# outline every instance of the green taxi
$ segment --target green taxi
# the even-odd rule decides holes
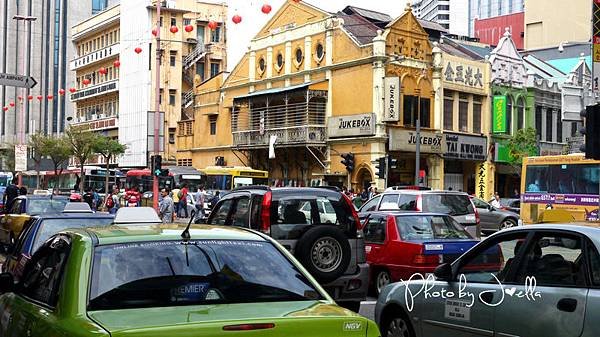
[[[207,226],[194,226],[186,232],[181,225],[139,225],[66,230],[52,237],[36,252],[25,266],[22,278],[15,284],[11,274],[0,274],[0,336],[142,336],[146,337],[159,336],[293,336],[297,337],[334,336],[344,337],[380,335],[374,322],[338,306],[293,257],[278,243],[266,236],[248,229]]]

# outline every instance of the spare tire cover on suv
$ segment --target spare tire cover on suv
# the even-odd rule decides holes
[[[312,228],[302,235],[295,248],[295,256],[310,273],[314,277],[321,283],[327,283],[336,279],[344,273],[348,267],[351,257],[351,248],[348,239],[340,229],[334,226],[328,225],[323,225]]]

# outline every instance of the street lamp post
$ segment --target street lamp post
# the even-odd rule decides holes
[[[22,99],[20,103],[19,125],[18,138],[19,145],[25,145],[25,131],[24,127],[25,119],[25,108],[27,93],[27,89],[22,87],[21,91],[21,95]],[[18,22],[21,21],[23,22],[24,33],[27,29],[27,24],[36,20],[38,18],[33,16],[19,15],[18,14],[13,16],[13,20],[17,20],[17,37],[19,34],[19,27]],[[27,71],[27,63],[29,62],[29,58],[26,55],[27,50],[25,41],[22,41],[22,59],[23,61],[22,72],[24,76],[28,76]],[[22,174],[18,174],[18,185],[22,187]],[[27,43],[30,43],[30,30],[28,33]]]
[[[160,154],[160,134],[159,136],[160,128],[160,69],[161,57],[160,34],[161,29],[160,24],[161,4],[160,0],[156,2],[156,44],[155,81],[155,101],[154,124],[154,155],[156,156]],[[153,176],[153,206],[158,211],[159,176],[154,172],[152,172]]]

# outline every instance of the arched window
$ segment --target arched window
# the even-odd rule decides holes
[[[507,134],[511,134],[512,130],[512,125],[513,117],[512,119],[513,109],[513,103],[511,95],[507,95],[506,118],[506,122],[507,126],[506,131]]]
[[[519,98],[517,102],[516,110],[517,118],[517,124],[516,129],[521,129],[525,127],[524,122],[524,102],[523,98]]]

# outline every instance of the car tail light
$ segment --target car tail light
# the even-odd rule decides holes
[[[422,211],[423,207],[422,196],[420,195],[418,195],[416,199],[416,211]]]
[[[475,215],[476,225],[480,225],[480,216],[478,211],[476,207],[473,206],[474,211]]]
[[[353,217],[356,224],[356,227],[357,231],[362,229],[362,225],[359,218],[358,213],[352,202],[348,197],[348,196],[342,193],[341,195],[350,209],[351,211],[352,217]]]
[[[436,254],[430,255],[418,254],[414,256],[413,261],[414,264],[431,265],[435,265],[439,264],[442,260],[442,255]]]
[[[245,324],[231,325],[223,326],[223,330],[228,331],[241,331],[256,330],[271,329],[275,327],[275,323],[256,323],[254,324]]]
[[[396,224],[396,219],[394,215],[388,215],[387,218],[387,228],[390,228],[390,225],[392,228],[396,227],[397,223]]]
[[[261,228],[260,228],[263,233],[270,234],[270,215],[271,211],[270,211],[272,200],[272,193],[273,192],[269,191],[263,196],[261,214]]]

